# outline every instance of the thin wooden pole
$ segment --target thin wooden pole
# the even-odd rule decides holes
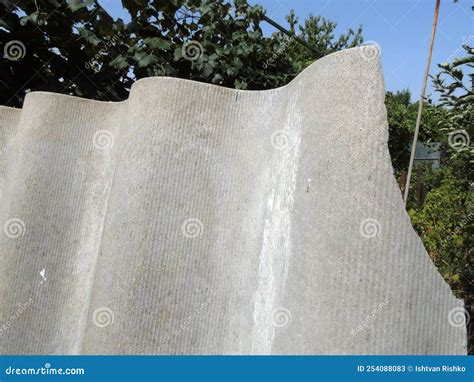
[[[434,15],[431,33],[429,51],[421,93],[415,129],[408,171],[406,183],[404,193],[404,200],[405,206],[407,205],[409,190],[410,183],[414,160],[415,156],[416,146],[418,138],[422,114],[427,83],[432,56],[438,18],[439,14],[440,0],[436,0]]]

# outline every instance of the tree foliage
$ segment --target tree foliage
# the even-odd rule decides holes
[[[287,54],[292,59],[295,69],[299,72],[309,65],[317,59],[334,52],[360,45],[363,41],[361,25],[356,31],[351,29],[337,38],[335,36],[335,31],[337,23],[318,15],[315,16],[310,14],[305,20],[303,24],[299,24],[298,18],[292,9],[286,19],[290,26],[290,31],[296,34],[317,50],[317,55],[296,41],[292,41],[288,48]],[[285,38],[281,32],[274,34],[277,41]]]
[[[409,161],[411,145],[413,138],[418,110],[419,102],[411,102],[411,95],[408,89],[403,91],[392,92],[388,91],[386,94],[385,104],[387,109],[387,114],[389,129],[389,148],[393,165],[396,170],[405,170]],[[439,105],[429,103],[425,105],[422,117],[419,137],[419,141],[425,143],[442,141],[442,134],[439,127],[447,117],[447,110]]]
[[[12,0],[0,0],[0,42],[3,49],[11,42],[16,42],[22,51],[20,59],[4,54],[0,64],[1,105],[21,106],[26,92],[33,90],[44,90],[102,100],[122,100],[126,98],[131,85],[135,80],[150,76],[170,76],[206,82],[239,89],[268,89],[286,84],[309,62],[327,53],[358,44],[361,40],[360,32],[350,31],[336,39],[334,31],[336,24],[318,17],[311,17],[303,26],[298,26],[300,36],[320,49],[320,56],[302,51],[300,46],[292,41],[291,46],[281,45],[284,41],[281,32],[268,37],[262,36],[261,19],[265,11],[259,6],[249,5],[246,0],[225,1],[183,0],[123,0],[122,5],[131,18],[127,24],[121,18],[112,18],[97,0],[23,0],[19,2]],[[292,16],[292,28],[296,29],[297,21]],[[298,56],[292,53],[300,50]]]
[[[470,141],[474,134],[474,74],[472,69],[474,68],[474,48],[464,44],[462,46],[466,53],[464,57],[457,57],[451,62],[439,64],[440,72],[433,77],[433,82],[436,89],[440,94],[440,103],[447,111],[448,117],[440,123],[439,128],[444,134],[444,140],[446,149],[449,153],[452,160],[457,162],[458,166],[458,175],[461,170],[463,173],[470,163],[474,163],[474,143]],[[469,174],[469,178],[472,182],[472,169]]]
[[[429,190],[425,202],[421,208],[416,208],[412,202],[409,210],[414,226],[420,234],[431,257],[444,277],[458,296],[465,299],[467,306],[474,306],[474,258],[473,254],[474,234],[474,199],[472,194],[473,176],[473,159],[474,153],[471,139],[474,135],[473,94],[473,78],[472,69],[474,61],[474,48],[464,45],[465,56],[455,58],[452,62],[439,64],[439,73],[433,77],[433,83],[440,96],[439,105],[436,109],[436,128],[430,134],[443,144],[444,156],[441,169],[432,173],[426,172],[422,180]],[[474,354],[474,338],[470,339],[470,352]],[[469,315],[474,316],[472,309]]]

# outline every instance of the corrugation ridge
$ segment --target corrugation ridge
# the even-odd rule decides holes
[[[116,140],[120,142],[114,144],[113,151],[111,155],[113,162],[114,162],[111,182],[107,194],[107,201],[105,206],[105,210],[100,225],[101,227],[100,240],[98,244],[91,278],[92,282],[89,293],[88,301],[87,306],[84,317],[84,322],[81,329],[80,334],[78,346],[78,354],[82,354],[83,345],[87,329],[87,323],[89,319],[92,297],[93,299],[95,281],[96,281],[97,266],[99,259],[100,254],[102,250],[102,243],[106,226],[107,211],[108,211],[111,194],[113,187],[115,179],[115,172],[117,167],[118,161],[118,148],[121,140]],[[122,125],[120,123],[118,130],[120,133]],[[123,105],[126,106],[127,104]]]
[[[361,49],[370,49],[379,50],[375,45],[373,46],[355,47],[332,53],[319,59],[307,67],[288,83],[282,86],[271,89],[261,90],[244,90],[222,87],[222,86],[191,80],[164,76],[156,77],[145,77],[134,82],[131,87],[129,98],[133,96],[135,88],[147,82],[156,82],[158,88],[160,81],[167,81],[171,80],[184,83],[190,86],[196,86],[201,87],[202,91],[206,89],[218,89],[223,92],[231,94],[259,94],[282,90],[287,87],[293,86],[304,77],[312,75],[312,72],[317,72],[319,66],[330,60],[347,59],[356,55],[360,55]],[[40,95],[58,98],[65,98],[73,102],[85,102],[103,104],[118,104],[126,102],[127,100],[114,102],[89,99],[76,96],[44,91],[31,91],[26,95],[25,99]],[[0,106],[1,108],[17,110],[17,108],[5,106]]]

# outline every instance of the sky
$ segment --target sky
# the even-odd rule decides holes
[[[301,23],[309,14],[320,15],[338,24],[336,34],[343,33],[349,28],[356,30],[362,24],[364,40],[377,43],[381,49],[381,57],[384,73],[386,90],[394,91],[407,89],[411,91],[413,100],[419,100],[429,47],[429,40],[433,18],[435,0],[248,0],[252,4],[259,4],[265,8],[268,16],[283,26],[288,27],[285,17],[293,8]],[[437,64],[449,61],[455,57],[464,54],[460,44],[468,42],[474,47],[474,12],[470,9],[474,4],[473,0],[460,0],[457,4],[451,0],[442,0],[430,72],[435,75],[438,71]],[[129,18],[122,9],[120,0],[101,0],[100,4],[116,17]],[[262,27],[265,34],[271,34],[276,29],[262,21]],[[427,95],[432,95],[433,99],[438,98],[429,81]]]
[[[292,8],[301,21],[310,14],[322,16],[338,24],[337,32],[344,33],[349,27],[355,30],[362,24],[364,40],[376,42],[380,47],[386,89],[393,91],[409,88],[413,100],[419,99],[425,70],[429,47],[429,41],[433,19],[435,0],[261,0],[257,1],[249,0],[253,4],[261,4],[267,11],[267,16],[284,26],[288,26],[285,17]],[[430,74],[438,73],[437,63],[450,61],[453,57],[463,55],[464,50],[460,47],[463,41],[470,41],[470,45],[474,47],[474,12],[470,9],[474,4],[473,0],[460,0],[457,4],[451,0],[441,0],[441,4]],[[430,82],[426,94],[432,94],[434,99],[438,99]],[[269,26],[264,29],[266,33],[273,31],[273,27]]]

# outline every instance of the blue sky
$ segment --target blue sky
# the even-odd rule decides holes
[[[409,88],[414,100],[419,99],[428,50],[435,0],[248,0],[252,4],[261,4],[267,11],[267,15],[282,25],[288,26],[284,17],[293,9],[302,22],[309,14],[320,15],[338,23],[337,32],[341,33],[350,28],[356,29],[361,23],[363,27],[363,36],[366,41],[374,41],[381,47],[383,68],[385,77],[386,89],[394,91]],[[470,45],[474,46],[474,14],[471,10],[472,0],[460,0],[457,4],[450,0],[442,0],[439,21],[430,73],[437,73],[437,64],[463,54],[461,46],[463,41],[470,41]],[[123,11],[119,0],[103,0],[99,2],[115,16],[127,18]],[[273,32],[274,28],[263,22],[264,33],[269,34]],[[427,92],[436,97],[430,83]]]
[[[362,23],[364,41],[374,41],[380,45],[382,62],[387,90],[400,90],[406,88],[410,89],[413,99],[419,99],[429,46],[429,39],[433,17],[435,0],[272,0],[250,0],[252,4],[259,4],[266,8],[268,16],[286,27],[285,15],[293,8],[301,20],[310,14],[320,15],[338,23],[337,32],[343,32],[350,28],[356,29]],[[450,0],[442,0],[430,73],[434,74],[438,72],[437,64],[448,60],[454,56],[461,55],[465,51],[460,47],[463,40],[469,40],[474,47],[474,14],[471,10],[473,0],[461,0],[457,4]],[[431,86],[427,89],[427,93],[435,95]],[[270,26],[264,31],[273,31]]]

